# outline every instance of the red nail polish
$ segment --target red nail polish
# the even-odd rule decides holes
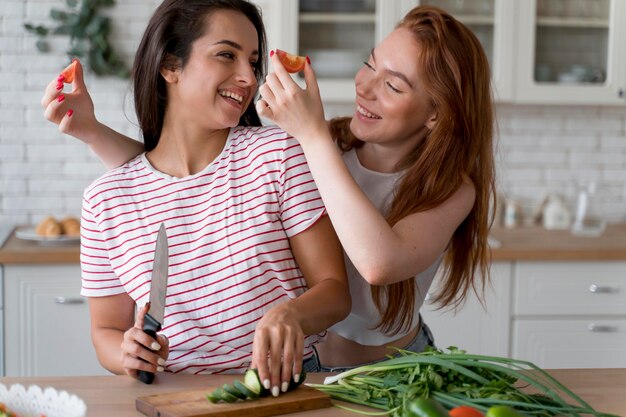
[[[65,77],[62,73],[57,79],[58,82],[62,82],[64,81]]]
[[[61,82],[60,82],[56,85],[56,89],[59,90],[61,90],[62,89],[64,84]]]
[[[311,61],[308,55],[306,57],[306,61],[310,66],[311,62]]]
[[[67,116],[70,117],[72,116],[74,111],[71,109],[69,109],[67,113]]]
[[[271,50],[270,53],[270,57],[273,57],[274,53],[275,53],[274,50]]]
[[[61,96],[60,94],[57,98],[57,101],[60,103],[64,101],[65,97],[62,93]]]

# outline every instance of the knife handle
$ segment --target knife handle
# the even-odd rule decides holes
[[[147,313],[144,319],[143,331],[147,334],[157,340],[157,332],[161,330],[161,324],[157,321],[148,313]],[[153,382],[155,375],[151,372],[140,370],[138,372],[138,379],[146,384],[150,384]]]

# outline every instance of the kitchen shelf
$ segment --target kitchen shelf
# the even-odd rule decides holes
[[[481,15],[471,15],[457,15],[455,16],[458,20],[467,25],[487,25],[491,26],[494,25],[494,19],[493,15],[489,16]]]
[[[544,27],[560,27],[583,28],[609,28],[609,23],[607,19],[580,18],[546,17],[537,17],[537,25]]]
[[[375,23],[376,17],[374,13],[321,13],[301,12],[298,20],[302,23]]]

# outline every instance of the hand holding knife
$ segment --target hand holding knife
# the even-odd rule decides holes
[[[161,330],[163,322],[167,290],[168,272],[169,263],[168,260],[169,255],[166,229],[163,222],[159,229],[156,242],[149,300],[150,304],[150,308],[144,319],[143,331],[155,339],[157,338],[157,332]],[[147,384],[151,384],[154,379],[154,373],[146,371],[138,370],[138,379]]]

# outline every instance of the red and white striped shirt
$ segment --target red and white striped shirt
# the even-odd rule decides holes
[[[169,251],[169,278],[163,330],[171,345],[166,369],[173,372],[199,373],[240,372],[249,366],[255,325],[271,307],[300,295],[306,290],[306,283],[293,257],[288,238],[306,230],[325,214],[325,209],[299,144],[286,133],[276,127],[232,128],[222,153],[200,173],[182,178],[175,178],[155,170],[143,154],[96,180],[84,193],[81,228],[82,295],[89,297],[109,296],[127,292],[141,307],[148,301],[156,238],[159,225],[163,222],[167,228]],[[305,338],[305,357],[310,356],[319,334]]]

